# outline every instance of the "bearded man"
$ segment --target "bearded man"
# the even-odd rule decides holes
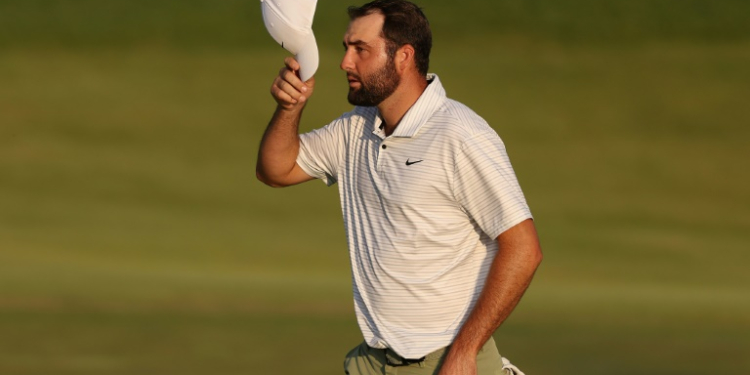
[[[365,341],[346,354],[344,365],[346,374],[430,374],[455,375],[521,373],[499,354],[492,334],[516,306],[543,258],[533,220],[500,137],[482,118],[464,105],[448,98],[437,75],[428,73],[432,37],[429,23],[419,7],[404,0],[380,0],[349,9],[350,22],[343,41],[345,53],[340,66],[349,82],[348,101],[356,107],[322,128],[298,136],[301,114],[314,89],[314,78],[302,83],[297,73],[301,65],[289,57],[270,88],[278,106],[261,142],[256,173],[261,181],[273,187],[288,186],[319,178],[329,186],[338,183],[351,263],[355,313]]]

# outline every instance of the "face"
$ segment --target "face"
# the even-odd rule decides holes
[[[350,104],[362,106],[376,106],[389,97],[398,87],[400,80],[393,57],[388,56],[386,42],[381,35],[384,18],[383,14],[375,13],[351,21],[344,38],[345,54],[340,67],[346,72],[349,85],[348,100]]]

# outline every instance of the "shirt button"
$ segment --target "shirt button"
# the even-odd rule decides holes
[[[386,149],[387,147],[384,143],[382,146],[382,149]]]

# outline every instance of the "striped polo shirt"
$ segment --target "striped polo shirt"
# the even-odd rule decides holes
[[[428,87],[408,111],[390,136],[386,136],[376,107],[357,107],[322,128],[300,135],[300,149],[297,163],[308,175],[321,179],[329,185],[338,183],[352,270],[353,295],[357,320],[366,342],[373,348],[390,348],[405,358],[419,358],[452,342],[479,297],[492,261],[497,251],[497,238],[501,233],[531,216],[501,139],[485,121],[466,106],[448,98],[437,76],[430,74]]]

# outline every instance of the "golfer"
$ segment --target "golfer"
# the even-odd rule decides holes
[[[429,23],[419,7],[404,0],[379,0],[349,9],[350,22],[343,39],[344,55],[340,65],[348,81],[348,100],[355,108],[323,127],[305,134],[297,134],[303,110],[314,91],[314,77],[304,82],[298,78],[299,62],[289,56],[270,90],[278,105],[260,145],[256,174],[261,181],[275,188],[320,179],[328,185],[338,184],[350,256],[355,313],[365,341],[346,354],[344,365],[346,374],[427,374],[456,375],[522,373],[499,353],[492,334],[517,306],[543,256],[531,215],[501,139],[485,121],[465,105],[448,98],[438,76],[427,72],[432,41]],[[513,345],[500,340],[500,350]]]

